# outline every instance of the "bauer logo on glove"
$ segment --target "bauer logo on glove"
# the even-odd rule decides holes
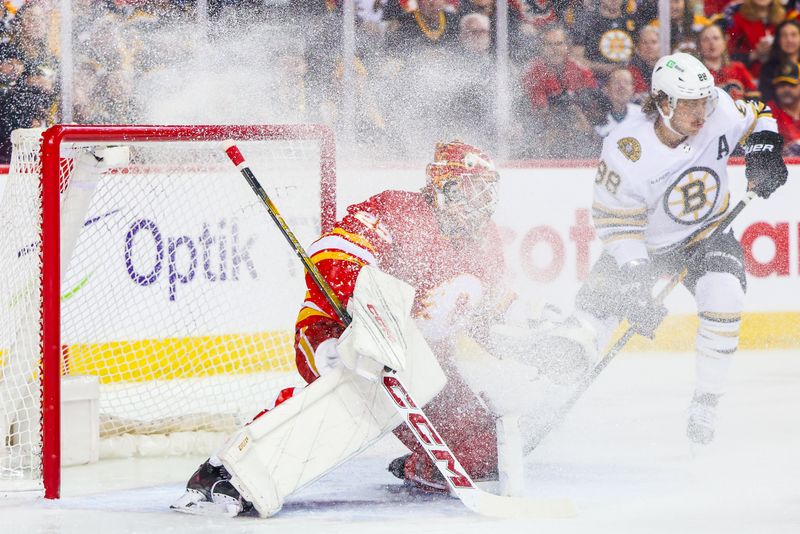
[[[775,132],[766,130],[753,133],[749,137],[747,143],[744,147],[746,167],[745,173],[748,181],[748,189],[754,191],[760,198],[767,198],[786,182],[788,175],[788,171],[782,156],[783,140],[782,136]]]

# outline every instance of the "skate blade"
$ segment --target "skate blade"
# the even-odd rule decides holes
[[[234,507],[223,503],[207,501],[201,493],[188,491],[183,495],[174,503],[170,507],[171,510],[178,512],[192,515],[222,517],[235,517],[240,511],[239,507]]]
[[[714,442],[704,443],[690,442],[689,443],[689,455],[692,460],[702,460],[714,457],[714,452],[716,448]]]

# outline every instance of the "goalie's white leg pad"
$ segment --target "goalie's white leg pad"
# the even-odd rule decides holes
[[[362,450],[402,422],[400,417],[386,396],[380,383],[367,380],[340,365],[318,379],[293,397],[257,419],[234,435],[217,455],[232,476],[231,482],[247,501],[251,501],[261,517],[269,517],[280,510],[286,497],[300,488],[312,482]],[[419,403],[428,403],[441,389],[447,381],[433,354],[416,326],[411,322],[406,329],[407,349],[405,371],[398,373]]]

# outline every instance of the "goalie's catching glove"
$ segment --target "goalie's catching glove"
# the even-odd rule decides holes
[[[744,148],[746,167],[745,171],[748,182],[748,190],[753,190],[760,198],[767,198],[787,181],[788,171],[782,155],[783,143],[783,138],[780,134],[770,131],[759,131],[750,135]]]
[[[631,327],[636,333],[652,339],[657,328],[667,314],[666,308],[652,297],[652,289],[656,278],[652,275],[648,260],[634,260],[621,267],[622,280],[621,293],[621,315],[627,319]]]

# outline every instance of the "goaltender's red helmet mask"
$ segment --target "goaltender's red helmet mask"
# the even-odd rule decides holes
[[[430,196],[446,233],[471,233],[481,228],[491,218],[498,201],[497,187],[499,176],[491,159],[478,148],[456,140],[448,143],[436,143],[433,162],[427,165],[427,180],[426,189]]]

